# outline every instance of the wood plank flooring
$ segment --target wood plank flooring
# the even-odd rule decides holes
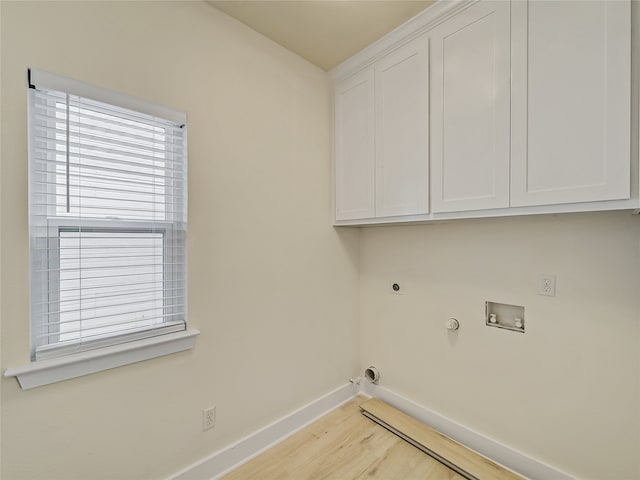
[[[368,399],[357,397],[230,473],[223,480],[355,480],[360,479],[379,480],[463,480],[463,477],[361,414],[360,407]]]
[[[390,406],[375,397],[360,405],[363,412],[394,431],[398,432],[409,441],[419,446],[434,455],[453,465],[472,477],[484,480],[524,480],[521,477],[467,448],[428,426]]]

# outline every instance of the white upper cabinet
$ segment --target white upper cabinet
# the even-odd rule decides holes
[[[512,151],[511,206],[545,205],[630,198],[630,94],[631,22],[630,1],[512,1]]]
[[[428,146],[429,131],[428,38],[423,35],[394,50],[373,65],[337,83],[335,87],[335,156],[336,220],[349,220],[422,214],[428,213],[429,197],[429,179]]]
[[[375,130],[376,152],[376,217],[404,215],[427,214],[429,205],[429,142],[429,127],[428,122],[429,105],[428,38],[423,35],[394,51],[375,64],[375,114],[376,126]]]
[[[432,50],[431,60],[432,136],[431,172],[432,176],[432,211],[445,212],[509,207],[510,116],[510,2],[486,2],[477,3],[430,31]]]
[[[462,218],[640,208],[639,159],[631,154],[631,144],[637,151],[638,119],[638,74],[632,78],[631,69],[640,70],[640,34],[632,33],[632,25],[640,30],[640,7],[629,0],[459,0],[438,2],[332,71],[335,80],[336,159],[336,224],[358,225]]]
[[[369,68],[337,84],[335,89],[335,178],[336,220],[346,220],[375,217],[375,166],[374,137],[374,81],[373,68]]]

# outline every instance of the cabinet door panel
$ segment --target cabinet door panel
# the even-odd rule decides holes
[[[375,183],[374,126],[374,82],[373,69],[370,68],[336,85],[335,92],[335,150],[336,220],[348,220],[374,217],[375,213],[374,195]]]
[[[393,52],[377,63],[375,67],[376,117],[376,217],[403,215],[422,214],[428,212],[428,78],[428,40],[426,36],[422,36]]]
[[[436,28],[432,33],[432,207],[434,212],[445,212],[508,207],[509,192],[510,76],[509,53],[510,49],[509,18],[509,2],[488,2],[477,3]]]
[[[512,16],[513,47],[512,52],[513,76],[512,187],[512,206],[540,205],[630,198],[630,5],[628,1],[597,1],[514,2]]]

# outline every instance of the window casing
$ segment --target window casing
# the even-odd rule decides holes
[[[186,119],[176,112],[162,116],[164,109],[46,73],[29,91],[29,147],[31,360],[39,360],[186,329],[186,269],[187,191]],[[91,97],[75,93],[98,92]]]

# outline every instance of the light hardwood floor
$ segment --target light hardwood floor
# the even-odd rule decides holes
[[[322,479],[345,480],[367,479],[372,480],[464,480],[461,476],[361,414],[359,406],[368,400],[361,397],[357,397],[227,475],[223,480],[318,480]]]
[[[460,444],[428,426],[409,416],[378,399],[372,398],[361,405],[364,414],[398,434],[414,445],[419,446],[424,451],[442,460],[444,464],[455,466],[455,471],[464,472],[472,478],[487,480],[524,480],[523,478]]]

